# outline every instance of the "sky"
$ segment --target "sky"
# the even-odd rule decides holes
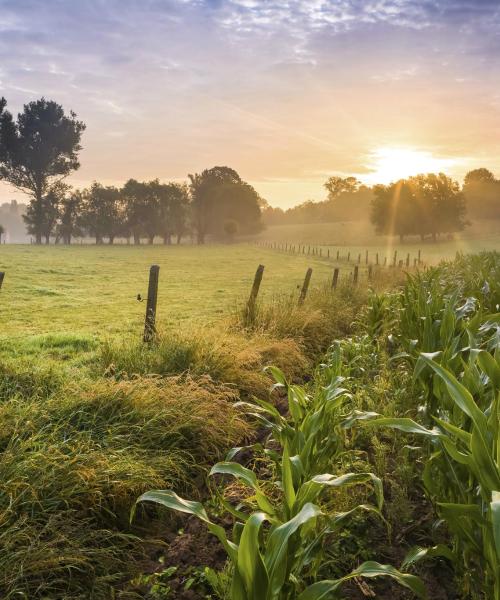
[[[68,181],[79,188],[95,180],[119,186],[128,178],[184,181],[187,175],[219,164],[232,167],[274,206],[289,207],[307,199],[320,200],[325,197],[324,182],[330,175],[355,175],[370,184],[422,169],[443,170],[460,180],[469,169],[485,165],[500,176],[500,0],[264,0],[0,0],[0,94],[6,97],[10,112],[18,113],[23,104],[43,96],[61,103],[66,111],[73,110],[88,125],[82,139],[81,168]],[[22,197],[0,182],[0,201]]]

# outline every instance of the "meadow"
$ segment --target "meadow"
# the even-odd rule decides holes
[[[158,309],[158,323],[165,326],[185,321],[212,322],[225,316],[249,295],[256,268],[261,262],[266,267],[261,290],[264,297],[293,294],[302,283],[307,267],[314,268],[312,284],[320,284],[332,278],[332,267],[325,261],[311,257],[294,257],[244,244],[199,247],[187,245],[165,247],[160,245],[136,247],[122,245],[98,247],[91,245],[68,247],[1,246],[0,251],[0,269],[6,272],[1,302],[2,336],[23,336],[67,332],[100,335],[140,332],[144,317],[145,305],[137,301],[137,293],[147,296],[149,268],[153,263],[160,266]]]
[[[381,269],[370,283],[363,264],[359,284],[352,285],[352,263],[274,250],[249,244],[166,247],[92,246],[57,247],[1,246],[0,269],[7,273],[0,295],[0,532],[0,594],[7,599],[63,600],[237,600],[309,600],[317,598],[361,598],[500,600],[500,578],[495,543],[498,527],[498,362],[499,253],[468,257],[421,270]],[[149,265],[160,264],[158,335],[151,344],[141,342],[145,305],[136,301],[136,294],[146,294]],[[266,265],[256,313],[246,319],[244,307],[258,263]],[[299,289],[308,266],[313,268],[312,284],[304,305],[298,306]],[[335,292],[329,285],[336,265],[343,275]],[[433,452],[441,442],[449,453]]]

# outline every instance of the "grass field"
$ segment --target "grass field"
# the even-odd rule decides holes
[[[344,279],[334,294],[328,289],[335,261],[311,255],[296,255],[249,244],[172,247],[84,246],[64,247],[0,246],[0,269],[7,273],[0,295],[0,527],[0,597],[40,600],[155,600],[159,598],[227,600],[228,568],[217,544],[199,528],[142,506],[132,524],[129,513],[140,495],[152,489],[171,489],[188,498],[207,499],[211,510],[223,508],[205,481],[208,469],[232,447],[250,443],[259,432],[238,400],[268,399],[283,407],[280,391],[268,393],[272,382],[267,366],[280,368],[288,380],[305,386],[292,392],[307,405],[304,423],[308,420],[309,403],[336,399],[341,374],[350,392],[329,416],[313,444],[305,444],[317,458],[305,461],[312,473],[352,473],[356,481],[366,471],[371,482],[383,477],[387,501],[383,512],[390,529],[411,533],[392,540],[383,523],[360,513],[337,538],[327,539],[320,557],[327,578],[348,572],[363,561],[380,559],[398,566],[410,545],[441,543],[431,530],[433,512],[419,482],[421,461],[409,456],[407,438],[385,432],[346,433],[342,424],[347,409],[414,417],[422,399],[401,356],[418,357],[413,345],[424,322],[417,309],[426,311],[431,290],[433,323],[439,324],[451,290],[460,290],[452,297],[458,315],[464,315],[463,298],[475,295],[487,313],[495,312],[498,301],[498,254],[454,261],[454,266],[440,267],[442,282],[429,270],[405,285],[402,270],[382,269],[369,291],[364,270],[358,287],[345,283],[355,265],[339,262]],[[153,344],[142,343],[145,305],[136,301],[137,292],[146,295],[149,266],[160,264],[159,333]],[[329,492],[317,500],[323,509],[334,513],[380,501],[371,485]],[[282,502],[282,484],[268,475],[280,470],[268,464],[270,454],[260,456],[257,443],[255,457],[249,460],[273,502]],[[456,599],[450,568],[436,575],[431,566],[421,571],[432,598]],[[266,266],[260,303],[252,320],[237,319],[259,262]],[[308,266],[313,268],[313,283],[305,304],[297,306],[298,289]],[[409,600],[416,596],[401,592],[386,582],[374,588],[379,597]],[[293,580],[303,587],[317,575],[299,570]],[[227,499],[242,500],[240,486],[228,484]],[[300,445],[302,427],[293,417],[285,431],[295,431]],[[353,587],[348,598],[359,600],[367,595]],[[387,335],[392,332],[401,349],[387,344]],[[389,352],[400,358],[396,370],[388,360]],[[441,594],[445,580],[452,582],[449,594]],[[474,595],[466,600],[489,600],[490,596]],[[215,569],[209,584],[204,567]],[[484,281],[489,281],[490,294],[482,293]],[[272,418],[283,418],[270,404]],[[254,510],[251,496],[242,503]],[[432,331],[446,333],[442,327],[433,325]],[[457,319],[457,334],[465,335]],[[282,446],[277,437],[270,448]],[[462,572],[456,568],[458,586]]]
[[[208,322],[219,318],[235,307],[238,301],[248,297],[257,265],[262,262],[266,268],[261,290],[264,297],[280,293],[292,294],[301,282],[309,265],[314,269],[313,282],[320,283],[331,277],[331,266],[318,259],[294,257],[246,245],[220,246],[143,247],[139,248],[122,246],[110,247],[79,246],[67,247],[1,246],[0,251],[0,270],[7,272],[2,290],[0,307],[2,326],[2,336],[21,336],[70,331],[74,333],[83,332],[97,335],[135,331],[140,334],[146,305],[135,300],[138,293],[147,296],[148,274],[151,263],[160,265],[158,316],[159,323],[164,325],[189,320]]]
[[[248,296],[257,264],[262,263],[266,268],[260,294],[265,299],[280,294],[297,294],[307,268],[313,267],[312,285],[320,285],[331,279],[337,248],[340,252],[341,276],[348,277],[358,256],[362,254],[362,267],[367,249],[371,262],[378,251],[380,263],[387,255],[389,264],[396,249],[400,258],[415,257],[420,248],[423,262],[430,264],[453,257],[457,251],[469,252],[500,249],[500,234],[495,224],[471,231],[454,241],[398,244],[394,241],[375,237],[366,225],[359,223],[269,227],[258,239],[295,243],[311,243],[330,250],[331,261],[312,255],[296,256],[246,244],[228,245],[155,247],[103,246],[44,247],[4,245],[0,247],[0,269],[7,273],[1,294],[0,315],[2,323],[1,337],[23,337],[51,333],[83,333],[94,336],[141,331],[145,305],[135,300],[138,293],[146,297],[149,266],[155,263],[160,265],[158,321],[161,326],[182,322],[213,322],[232,310]],[[345,242],[360,239],[359,245]],[[345,262],[349,251],[352,263]]]

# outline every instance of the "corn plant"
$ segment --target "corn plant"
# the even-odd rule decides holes
[[[228,539],[225,529],[212,521],[201,503],[184,500],[170,490],[148,492],[140,497],[137,502],[149,501],[177,511],[196,516],[206,524],[210,532],[218,538],[224,548],[233,567],[230,596],[232,600],[316,600],[329,597],[346,581],[355,577],[390,576],[421,598],[427,597],[422,582],[415,576],[401,573],[389,565],[382,565],[373,561],[365,562],[352,572],[341,578],[316,582],[308,586],[300,583],[302,571],[316,557],[318,545],[317,521],[324,516],[318,505],[307,502],[294,517],[284,522],[277,522],[266,513],[260,511],[251,513],[244,523],[237,523],[233,530],[233,540]],[[328,527],[323,527],[319,538],[329,531]],[[313,530],[316,534],[312,542],[310,534]],[[271,524],[267,529],[265,523]]]
[[[313,395],[308,395],[303,388],[289,384],[280,370],[269,368],[276,381],[275,388],[287,392],[289,414],[284,416],[269,402],[258,400],[253,404],[243,404],[269,432],[267,455],[274,467],[269,481],[261,482],[254,471],[231,460],[242,448],[235,448],[229,454],[226,461],[218,463],[211,468],[210,475],[230,475],[250,491],[235,507],[221,496],[222,505],[235,520],[231,540],[223,528],[209,518],[201,503],[184,500],[170,490],[146,492],[136,502],[153,502],[174,510],[194,515],[205,522],[210,532],[220,540],[232,564],[231,600],[313,600],[331,597],[345,581],[354,577],[390,576],[422,598],[426,597],[423,585],[418,577],[401,573],[391,566],[370,561],[362,564],[350,574],[335,580],[315,581],[323,558],[323,539],[336,533],[356,510],[365,510],[380,515],[383,503],[382,481],[372,473],[348,473],[340,476],[321,472],[320,468],[332,462],[342,451],[342,434],[338,410],[349,397],[341,384],[339,355],[333,353],[330,362],[322,367],[322,383]],[[372,485],[375,493],[376,505],[358,505],[345,512],[324,513],[319,507],[323,491],[355,485]]]
[[[482,576],[479,590],[475,590],[475,581],[470,582],[472,593],[482,593],[484,598],[500,600],[500,351],[497,347],[494,355],[482,349],[471,353],[470,363],[463,376],[476,391],[477,399],[453,374],[427,355],[422,355],[420,361],[431,369],[443,385],[448,397],[445,402],[444,395],[439,387],[439,399],[445,406],[446,419],[434,416],[435,428],[429,429],[408,418],[387,418],[371,413],[353,415],[352,419],[362,420],[371,425],[392,427],[407,432],[425,436],[432,442],[432,452],[425,469],[423,477],[427,491],[435,500],[438,512],[454,536],[453,554],[456,560],[462,559],[466,573],[478,568]],[[420,550],[411,554],[408,565],[429,553]],[[435,548],[432,553],[450,556],[449,550]]]
[[[337,414],[339,409],[351,398],[346,389],[342,387],[343,378],[337,374],[334,365],[324,366],[324,370],[329,368],[327,385],[319,386],[314,395],[308,395],[303,387],[290,384],[280,370],[269,366],[268,371],[272,374],[276,382],[272,389],[283,390],[287,395],[288,416],[283,416],[272,403],[258,398],[254,403],[238,403],[268,431],[268,443],[271,439],[282,448],[286,447],[289,455],[293,457],[294,476],[297,483],[304,481],[312,474],[321,474],[343,452],[343,434]],[[281,453],[272,450],[267,452],[268,456],[273,459],[278,470],[281,468]],[[231,459],[240,448],[234,450],[228,455]]]

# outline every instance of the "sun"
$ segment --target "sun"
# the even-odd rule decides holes
[[[455,164],[454,159],[441,158],[435,157],[430,152],[408,147],[381,147],[374,150],[370,155],[370,163],[367,165],[371,172],[363,178],[367,183],[372,184],[379,183],[386,184],[414,175],[424,173],[445,171]]]

